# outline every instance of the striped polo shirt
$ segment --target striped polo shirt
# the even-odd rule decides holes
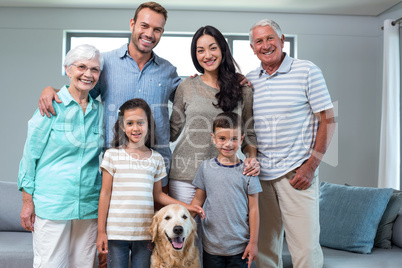
[[[152,155],[147,159],[142,160],[134,158],[121,148],[113,148],[106,151],[101,166],[102,172],[109,172],[113,177],[113,181],[112,192],[106,227],[106,232],[109,240],[128,240],[132,241],[147,240],[152,240],[149,231],[154,213],[154,208],[153,189],[154,183],[166,176],[163,158],[158,152],[152,150]]]
[[[261,172],[259,176],[261,180],[272,180],[278,178],[299,166],[310,157],[315,143],[318,121],[314,114],[334,107],[333,106],[323,75],[320,69],[310,61],[294,59],[286,55],[281,65],[275,73],[269,75],[261,66],[247,74],[247,78],[254,86],[254,99],[253,108],[255,123],[255,130],[258,146],[258,156],[261,167]]]

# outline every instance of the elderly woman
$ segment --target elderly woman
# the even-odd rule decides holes
[[[20,166],[18,181],[19,190],[23,192],[23,205],[21,213],[21,223],[23,227],[33,233],[34,261],[34,267],[93,267],[96,254],[97,224],[97,213],[99,194],[101,186],[101,177],[99,171],[99,156],[104,143],[103,133],[104,109],[101,103],[91,98],[89,91],[96,85],[103,67],[103,60],[99,51],[95,47],[88,45],[81,45],[67,52],[64,64],[65,70],[70,79],[70,84],[63,87],[57,94],[63,103],[53,103],[58,115],[49,118],[41,116],[37,110],[28,123],[28,133]]]

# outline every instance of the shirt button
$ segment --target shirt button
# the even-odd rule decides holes
[[[140,92],[141,92],[141,89],[137,90]]]
[[[78,170],[82,169],[80,168],[82,167],[78,167]]]

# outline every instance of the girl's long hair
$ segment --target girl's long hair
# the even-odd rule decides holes
[[[217,99],[217,103],[212,105],[216,107],[220,107],[224,112],[231,111],[236,108],[239,103],[243,101],[242,96],[242,89],[238,75],[236,73],[236,68],[240,71],[239,67],[232,56],[228,45],[225,38],[219,30],[212,26],[207,25],[198,29],[196,33],[194,34],[191,45],[191,54],[193,63],[195,67],[200,73],[204,73],[204,68],[199,63],[197,59],[197,42],[200,37],[206,34],[214,37],[218,44],[222,53],[222,60],[218,70],[218,84],[220,88],[219,92],[215,96]]]
[[[148,130],[146,137],[145,146],[153,149],[157,144],[156,136],[154,132],[155,128],[155,122],[153,117],[152,112],[149,106],[145,100],[139,98],[135,98],[125,102],[124,104],[120,106],[118,113],[118,119],[115,124],[113,129],[114,135],[111,144],[112,147],[117,148],[121,146],[126,146],[129,142],[128,138],[123,130],[124,122],[124,115],[125,111],[139,108],[144,110],[147,118]]]

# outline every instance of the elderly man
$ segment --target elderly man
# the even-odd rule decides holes
[[[261,62],[261,66],[255,70],[250,72],[246,77],[254,85],[254,104],[255,130],[258,142],[258,155],[261,167],[260,179],[263,190],[259,197],[260,217],[260,228],[258,245],[259,251],[257,266],[262,268],[275,267],[283,267],[281,258],[284,230],[292,258],[293,266],[299,268],[323,267],[323,256],[319,241],[319,194],[318,167],[332,137],[334,130],[333,106],[321,70],[311,62],[292,58],[282,51],[285,39],[278,24],[271,20],[266,19],[256,23],[249,31],[251,47]]]

